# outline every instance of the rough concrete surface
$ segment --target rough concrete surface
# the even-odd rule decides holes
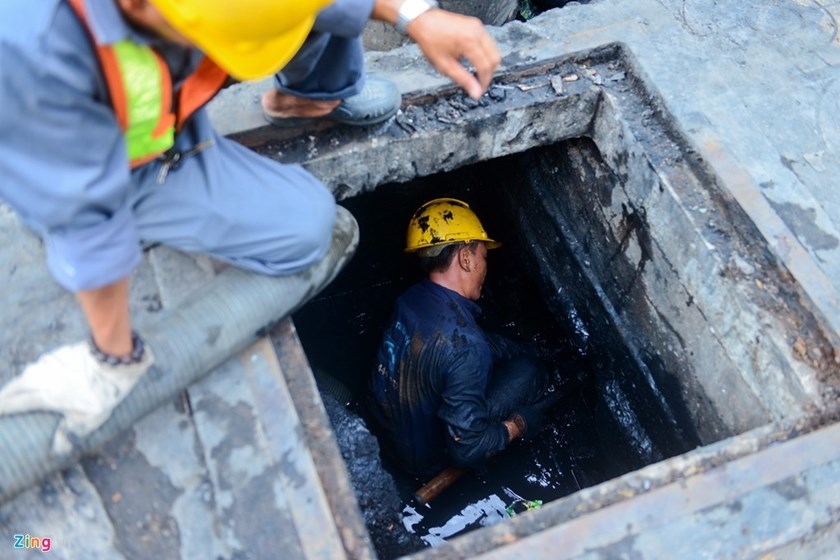
[[[417,537],[404,531],[398,522],[403,505],[398,497],[394,481],[389,473],[382,467],[378,442],[360,417],[350,412],[344,404],[325,393],[323,398],[325,407],[335,434],[339,448],[349,471],[350,479],[356,490],[356,496],[366,525],[371,533],[374,546],[380,558],[395,558],[422,548],[422,543]]]

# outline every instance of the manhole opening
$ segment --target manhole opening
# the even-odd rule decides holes
[[[814,396],[802,381],[817,363],[797,359],[790,351],[791,332],[816,347],[826,344],[790,279],[779,273],[750,223],[719,194],[702,163],[675,136],[661,107],[632,77],[623,59],[578,62],[578,75],[622,75],[612,83],[578,90],[585,113],[577,116],[586,133],[549,145],[539,145],[546,135],[517,135],[511,142],[530,143],[525,151],[399,184],[386,184],[343,201],[359,220],[362,241],[354,260],[329,288],[295,314],[294,321],[322,391],[355,402],[363,400],[375,352],[397,296],[419,277],[411,258],[402,252],[408,219],[420,203],[446,195],[467,201],[502,248],[491,253],[482,304],[488,326],[547,348],[562,375],[579,375],[584,381],[579,397],[552,419],[535,443],[520,442],[489,461],[487,470],[461,480],[422,512],[409,507],[411,492],[422,482],[394,475],[404,504],[403,521],[418,540],[394,552],[389,543],[402,530],[365,515],[380,557],[392,557],[415,547],[439,544],[447,537],[504,520],[506,507],[521,499],[548,502],[669,457],[808,409]],[[551,119],[544,103],[526,107],[526,119]],[[481,126],[500,125],[498,115],[468,125],[479,138]],[[369,159],[376,163],[383,152],[371,146]],[[364,472],[353,480],[362,496]],[[363,511],[372,497],[360,499]],[[567,76],[569,64],[557,66]]]
[[[629,349],[597,296],[603,287],[588,284],[579,264],[585,258],[563,237],[565,228],[549,208],[532,201],[542,195],[527,186],[529,171],[559,164],[568,177],[578,177],[563,188],[578,189],[582,170],[586,178],[604,170],[599,153],[592,140],[578,139],[523,155],[510,156],[402,185],[391,185],[344,202],[359,220],[362,241],[353,262],[328,290],[294,316],[295,324],[322,390],[334,393],[323,373],[340,382],[352,393],[352,401],[362,401],[378,343],[399,293],[420,278],[411,258],[402,253],[407,220],[416,208],[431,197],[450,196],[468,201],[492,235],[505,244],[490,255],[488,276],[480,303],[485,309],[485,327],[538,345],[552,355],[551,362],[561,378],[579,376],[583,381],[580,395],[548,422],[537,442],[518,444],[489,462],[487,470],[459,483],[433,504],[433,512],[412,529],[419,533],[446,522],[470,504],[492,519],[494,508],[504,509],[520,498],[547,502],[693,448],[701,443],[675,381],[656,358],[643,361],[637,349]],[[405,502],[420,482],[395,475]],[[476,524],[465,520],[464,528]]]

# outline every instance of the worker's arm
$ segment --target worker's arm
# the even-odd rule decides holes
[[[58,283],[73,293],[97,289],[115,283],[128,276],[143,256],[129,198],[133,188],[123,135],[116,121],[103,84],[97,80],[98,64],[85,31],[67,3],[57,3],[41,36],[0,43],[0,139],[0,198],[11,205],[30,227],[44,238],[48,267]]]
[[[115,119],[103,81],[97,79],[99,67],[85,30],[67,2],[3,2],[0,8],[0,146],[0,198],[14,208],[24,221],[43,237],[48,265],[55,279],[70,292],[76,293],[100,350],[124,359],[113,360],[92,351],[85,340],[55,348],[23,367],[22,371],[0,387],[0,415],[50,410],[64,415],[53,434],[53,451],[64,455],[74,438],[84,437],[100,427],[153,363],[153,356],[138,337],[132,342],[128,314],[128,276],[142,257],[131,201],[132,184],[123,135]]]
[[[0,44],[0,86],[0,174],[0,198],[9,203],[29,225],[44,238],[49,270],[62,286],[76,294],[98,348],[109,355],[125,355],[131,352],[131,329],[128,311],[128,276],[142,256],[130,198],[132,184],[123,136],[110,107],[104,85],[95,79],[99,69],[85,30],[67,4],[56,4],[48,19],[44,13],[38,16],[49,22],[36,37],[23,36]],[[33,6],[33,11],[41,12],[48,8]]]
[[[437,70],[451,79],[476,100],[489,88],[494,71],[502,59],[494,41],[479,19],[438,9],[430,9],[409,23],[405,29],[408,36],[417,43],[426,57]],[[375,0],[371,18],[391,24],[396,24],[399,9],[404,0]],[[462,58],[468,60],[475,69],[475,75],[461,63]]]
[[[94,343],[99,350],[108,355],[120,357],[129,355],[133,350],[128,291],[129,281],[127,277],[112,284],[96,289],[78,291],[76,296],[85,315],[91,332]]]
[[[489,350],[475,342],[466,341],[463,347],[452,356],[449,370],[445,376],[445,386],[442,396],[443,401],[437,414],[446,425],[449,454],[454,464],[461,467],[478,467],[489,457],[505,448],[510,440],[511,433],[503,422],[490,418],[485,394],[492,365]]]

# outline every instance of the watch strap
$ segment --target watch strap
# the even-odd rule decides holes
[[[419,16],[430,9],[438,7],[437,0],[404,0],[398,10],[396,27],[401,33],[406,34],[406,26]]]

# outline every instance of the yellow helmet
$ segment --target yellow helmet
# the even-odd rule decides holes
[[[309,33],[318,12],[333,0],[150,0],[174,29],[188,39],[231,75],[240,80],[249,80],[268,76],[280,70],[297,52]]]
[[[405,252],[414,252],[433,247],[441,247],[456,242],[484,241],[489,249],[498,248],[501,244],[489,238],[478,218],[465,202],[451,198],[438,198],[430,201],[421,206],[413,215],[408,227]],[[436,255],[439,251],[432,254]]]

